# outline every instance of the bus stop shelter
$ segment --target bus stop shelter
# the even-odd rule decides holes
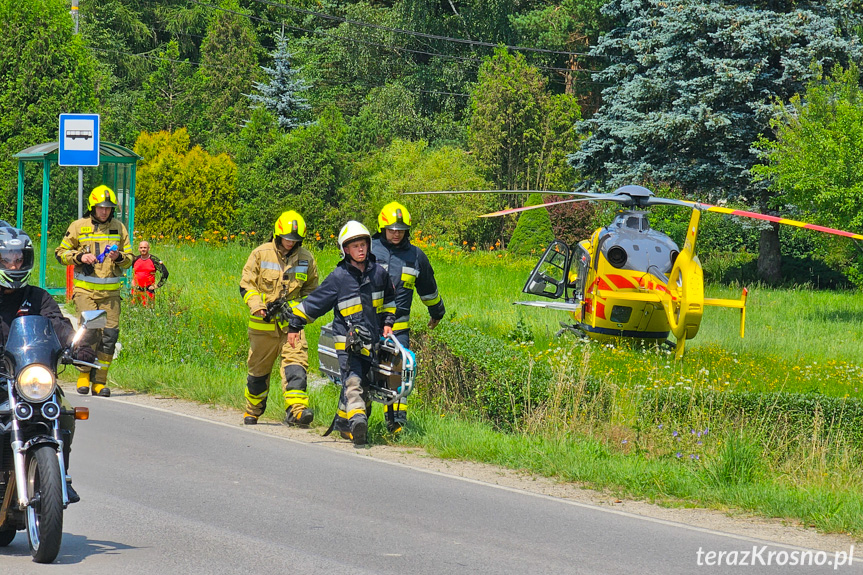
[[[13,155],[18,161],[18,186],[16,220],[16,226],[21,227],[23,223],[25,177],[25,166],[29,163],[40,165],[42,172],[41,219],[39,274],[39,285],[53,295],[66,293],[66,287],[46,286],[46,270],[48,243],[48,216],[50,191],[50,173],[52,166],[58,163],[59,142],[49,142],[30,147]],[[114,216],[126,225],[131,242],[134,231],[136,165],[141,156],[122,146],[104,141],[99,144],[99,166],[84,169],[101,171],[101,182],[115,190],[119,205]],[[84,190],[84,198],[88,197],[88,190]]]

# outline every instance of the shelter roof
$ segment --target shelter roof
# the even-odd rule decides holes
[[[131,150],[117,144],[102,141],[100,144],[100,162],[113,163],[127,163],[136,161],[143,158]],[[25,161],[31,161],[47,159],[52,160],[56,160],[59,147],[59,142],[48,142],[29,147],[13,155],[14,158]]]

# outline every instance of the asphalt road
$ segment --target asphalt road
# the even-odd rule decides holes
[[[815,573],[860,573],[863,562],[834,569],[834,553],[805,555],[800,548],[778,545],[543,496],[385,462],[362,455],[259,433],[251,429],[205,421],[111,399],[87,399],[93,418],[79,425],[73,451],[72,473],[82,501],[66,510],[62,551],[55,565],[37,565],[31,561],[23,531],[8,548],[0,548],[0,574],[239,574],[296,573],[417,575],[537,573],[570,574]],[[736,552],[733,565],[705,565],[719,558],[709,552]],[[795,562],[824,561],[823,567],[790,565]]]

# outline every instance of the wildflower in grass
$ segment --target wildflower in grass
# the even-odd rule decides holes
[[[625,445],[629,442],[628,441],[627,439],[623,439],[621,442],[621,444]]]
[[[673,437],[678,437],[678,433],[677,431],[673,431],[672,434]]]
[[[680,452],[676,452],[675,456],[679,459],[682,458],[682,453]]]

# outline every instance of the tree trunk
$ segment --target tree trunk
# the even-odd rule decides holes
[[[762,229],[760,233],[759,244],[759,254],[757,264],[757,270],[759,279],[763,282],[769,285],[776,285],[782,281],[781,266],[781,257],[779,235],[779,223],[772,223],[770,229]]]

